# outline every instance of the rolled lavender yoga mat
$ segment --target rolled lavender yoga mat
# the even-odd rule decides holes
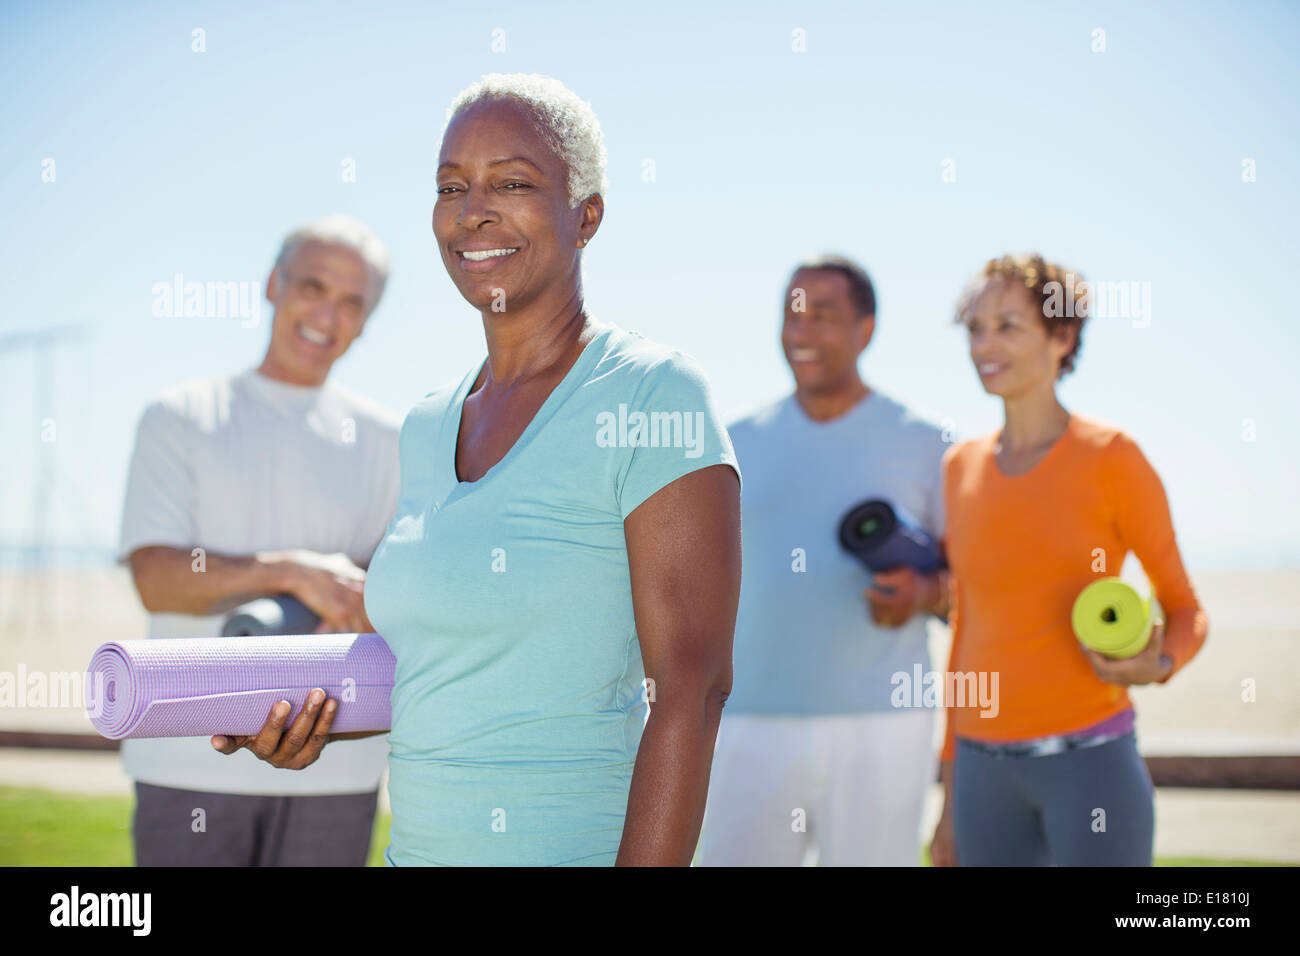
[[[102,644],[92,656],[86,680],[96,682],[97,713],[86,711],[97,731],[108,739],[254,734],[262,728],[276,702],[288,699],[292,708],[286,727],[301,711],[311,690],[318,687],[339,704],[330,732],[389,730],[395,658],[384,640],[377,634],[331,634],[317,635],[221,638],[132,640]]]

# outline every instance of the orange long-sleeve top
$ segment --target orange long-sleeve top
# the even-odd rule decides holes
[[[985,741],[1015,741],[1080,731],[1131,707],[1126,687],[1098,679],[1073,632],[1070,616],[1075,598],[1093,579],[1117,575],[1129,550],[1137,556],[1165,613],[1164,649],[1175,662],[1170,678],[1195,655],[1206,639],[1208,624],[1182,563],[1162,482],[1133,439],[1111,426],[1072,413],[1065,432],[1032,470],[1017,476],[1003,475],[995,460],[996,433],[951,447],[944,458],[944,494],[947,518],[945,545],[952,575],[950,620],[953,636],[948,672],[997,674],[997,707],[982,707],[972,698],[963,706],[948,705],[942,760],[954,759],[956,736]]]

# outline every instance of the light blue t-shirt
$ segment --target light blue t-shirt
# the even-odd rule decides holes
[[[647,713],[623,522],[646,499],[678,477],[721,462],[739,471],[728,437],[714,410],[706,381],[691,358],[616,327],[607,325],[592,340],[504,458],[476,482],[458,482],[454,462],[462,406],[482,363],[457,384],[434,391],[408,413],[400,437],[401,491],[397,512],[369,567],[365,596],[368,616],[396,654],[388,782],[393,818],[386,860],[391,865],[494,865],[613,864],[619,848],[634,762]]]
[[[815,715],[846,714],[891,710],[892,676],[901,671],[914,681],[914,665],[930,670],[924,613],[895,630],[874,625],[863,593],[872,579],[859,562],[841,549],[838,538],[839,522],[851,507],[869,498],[883,498],[910,513],[924,528],[939,537],[942,531],[941,459],[947,447],[938,428],[916,416],[890,397],[873,390],[849,411],[828,422],[814,422],[791,395],[727,427],[745,477],[742,495],[743,572],[733,657],[733,689],[723,714]]]

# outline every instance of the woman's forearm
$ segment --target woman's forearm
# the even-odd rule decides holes
[[[1164,677],[1161,683],[1167,680],[1195,656],[1205,642],[1208,632],[1208,618],[1200,607],[1195,605],[1181,608],[1169,613],[1165,626],[1164,651],[1173,659],[1173,667],[1169,674]]]
[[[631,785],[623,834],[616,865],[689,865],[694,854],[704,814],[712,756],[725,696],[717,690],[679,702],[662,701],[654,704],[642,734]]]

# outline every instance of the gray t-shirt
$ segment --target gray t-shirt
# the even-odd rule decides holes
[[[187,382],[164,392],[142,414],[130,469],[123,514],[120,557],[152,544],[240,557],[264,550],[304,549],[327,554],[341,553],[365,568],[394,514],[399,490],[398,437],[401,419],[377,404],[334,385],[307,387],[284,384],[250,369],[238,375]],[[149,784],[209,792],[273,795],[339,794],[375,790],[387,763],[387,735],[329,744],[315,764],[303,771],[276,769],[244,750],[228,757],[213,750],[208,737],[123,740],[124,770],[132,779]],[[150,637],[217,637],[223,617],[164,613],[150,615]]]
[[[726,705],[726,713],[789,715],[829,715],[891,710],[892,675],[901,671],[914,680],[914,666],[929,671],[925,615],[919,614],[898,630],[874,625],[863,593],[872,579],[859,562],[840,549],[837,530],[848,509],[868,498],[882,498],[905,510],[937,538],[943,530],[942,457],[947,448],[939,428],[915,415],[893,399],[874,390],[847,412],[830,422],[814,422],[791,395],[727,427],[745,480],[742,495],[743,572],[733,655],[733,689]]]

